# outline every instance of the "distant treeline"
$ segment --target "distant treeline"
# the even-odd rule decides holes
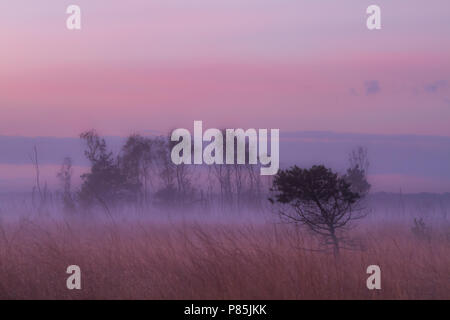
[[[71,158],[65,158],[58,174],[61,185],[61,192],[65,210],[72,211],[78,206],[86,209],[96,206],[100,206],[108,210],[112,207],[124,204],[132,204],[143,208],[153,205],[189,206],[194,205],[208,206],[212,204],[222,206],[259,206],[266,198],[272,180],[267,177],[262,177],[259,173],[259,165],[241,164],[206,165],[189,165],[183,164],[175,165],[171,160],[171,150],[174,143],[167,136],[147,137],[136,134],[129,136],[119,151],[115,155],[108,147],[106,141],[92,129],[79,135],[85,144],[84,154],[90,164],[90,171],[81,175],[82,183],[78,190],[73,190],[72,181],[73,172]]]

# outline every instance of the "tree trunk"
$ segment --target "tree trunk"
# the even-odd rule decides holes
[[[331,231],[331,237],[333,242],[333,246],[334,252],[335,257],[339,256],[339,241],[335,234],[335,230],[333,228]]]

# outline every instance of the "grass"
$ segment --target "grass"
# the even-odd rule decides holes
[[[409,229],[400,225],[386,227],[381,225],[371,229],[365,227],[352,233],[364,243],[365,250],[343,251],[337,260],[333,255],[299,249],[313,245],[314,239],[307,232],[298,232],[289,226],[269,224],[253,225],[211,224],[206,225],[180,223],[168,224],[142,221],[117,224],[84,221],[58,222],[23,220],[19,222],[3,223],[0,233],[0,298],[5,299],[450,299],[450,241],[445,230],[435,231],[429,240],[418,239]],[[79,265],[82,272],[82,290],[67,290],[65,269],[71,264]],[[382,290],[367,290],[366,285],[366,267],[373,264],[381,266]]]

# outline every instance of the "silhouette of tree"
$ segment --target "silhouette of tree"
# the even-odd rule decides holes
[[[43,189],[41,186],[40,175],[40,167],[39,163],[38,150],[36,146],[33,147],[33,151],[29,156],[31,161],[35,169],[36,179],[35,185],[33,188],[33,192],[32,201],[34,206],[37,207],[38,208],[38,212],[41,214],[45,208],[48,200],[49,194],[46,181],[45,183],[44,181],[44,185]],[[39,196],[39,204],[36,206],[35,203],[35,198],[34,193],[35,195],[36,189]]]
[[[137,134],[129,136],[121,151],[119,159],[120,167],[128,182],[138,187],[138,191],[141,198],[145,204],[148,204],[148,200],[149,184],[152,183],[150,175],[152,165],[156,162],[158,155],[158,143],[154,139],[141,136]]]
[[[91,130],[80,134],[81,139],[85,141],[87,148],[85,151],[86,158],[91,162],[91,171],[82,175],[82,185],[79,194],[80,201],[85,205],[93,205],[97,200],[109,213],[109,204],[116,204],[121,201],[134,200],[140,185],[134,181],[129,181],[126,175],[122,171],[116,159],[114,159],[112,152],[108,151],[105,140],[99,137],[95,131]]]
[[[367,174],[368,170],[370,163],[368,159],[368,152],[367,148],[360,146],[358,146],[358,147],[352,150],[349,155],[349,161],[350,167],[355,167],[357,166]]]
[[[72,194],[71,185],[73,172],[72,165],[72,161],[70,157],[66,157],[63,161],[60,171],[57,173],[57,177],[60,181],[63,191],[62,195],[63,205],[64,211],[69,212],[74,211],[75,207],[75,203]]]
[[[171,157],[171,151],[173,147],[177,142],[175,141],[171,141],[170,136],[165,137],[159,137],[157,141],[159,176],[161,182],[161,186],[155,194],[155,197],[158,202],[162,204],[178,204],[185,205],[195,202],[195,195],[196,191],[192,182],[193,174],[193,170],[192,166],[182,163],[177,165],[172,162]],[[191,151],[193,153],[193,145]]]
[[[350,222],[356,219],[362,218],[365,214],[358,205],[361,195],[351,190],[351,186],[344,177],[342,177],[320,164],[309,169],[302,169],[296,166],[290,168],[285,170],[280,170],[275,176],[271,190],[274,194],[274,199],[269,199],[272,203],[276,202],[287,205],[286,209],[279,210],[280,215],[289,221],[305,225],[316,234],[322,237],[326,246],[332,246],[334,250],[335,255],[338,255],[341,247],[345,247],[345,238],[344,231],[350,226]]]
[[[349,157],[349,162],[350,166],[346,173],[345,178],[351,185],[352,191],[359,193],[362,197],[368,194],[371,187],[367,180],[367,175],[369,166],[368,153],[366,148],[360,146],[350,152]]]
[[[359,194],[362,198],[363,197],[368,194],[369,190],[370,190],[371,186],[367,181],[365,171],[361,169],[357,164],[355,167],[352,167],[348,169],[344,177],[349,184],[352,191]]]

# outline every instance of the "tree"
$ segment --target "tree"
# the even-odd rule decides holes
[[[169,136],[165,137],[160,137],[155,140],[158,156],[157,158],[159,170],[159,176],[161,184],[159,190],[154,194],[157,201],[163,204],[177,204],[184,205],[194,202],[195,194],[195,190],[192,181],[193,171],[192,166],[182,163],[177,165],[172,162],[171,157],[171,151],[173,147],[177,142],[171,140]]]
[[[91,169],[89,173],[85,173],[81,177],[83,181],[79,195],[81,202],[86,205],[92,205],[97,201],[109,212],[109,204],[115,204],[121,201],[134,200],[140,185],[134,181],[129,181],[126,175],[122,172],[117,159],[114,159],[112,152],[108,151],[105,140],[99,137],[96,131],[92,130],[83,133],[79,136],[86,142],[87,147],[85,154],[87,158],[91,163]]]
[[[349,155],[349,163],[351,168],[355,167],[357,166],[367,174],[370,163],[368,159],[368,152],[367,148],[360,146],[358,146],[358,147],[352,150]]]
[[[349,156],[349,162],[350,166],[347,170],[345,177],[348,183],[350,183],[352,191],[358,193],[362,196],[367,195],[371,187],[367,180],[367,174],[369,166],[368,153],[366,148],[360,146],[353,150],[352,150]]]
[[[371,187],[371,186],[367,181],[365,171],[361,169],[360,168],[359,166],[355,166],[348,169],[344,177],[349,184],[352,191],[359,194],[363,197],[363,196],[367,195]]]
[[[41,186],[40,177],[40,168],[39,163],[38,150],[36,146],[34,146],[33,151],[29,156],[32,163],[35,169],[36,179],[35,185],[33,188],[33,205],[35,204],[34,197],[35,191],[37,190],[39,197],[39,201],[38,210],[40,214],[42,211],[46,206],[48,198],[48,193],[47,184],[45,181],[43,189]]]
[[[147,205],[148,199],[148,191],[149,183],[151,183],[150,176],[151,167],[154,163],[158,155],[157,152],[158,145],[156,140],[149,138],[143,137],[137,134],[129,136],[121,151],[121,154],[119,158],[120,167],[127,180],[133,184],[139,186],[139,194],[143,195],[143,200]]]
[[[352,191],[350,183],[343,177],[320,164],[309,169],[302,169],[296,166],[290,168],[285,170],[281,170],[275,175],[271,190],[274,194],[274,199],[268,199],[273,203],[277,202],[281,204],[287,205],[287,210],[280,210],[280,215],[292,222],[298,223],[306,226],[317,235],[321,236],[326,246],[332,246],[334,250],[335,255],[338,255],[339,249],[345,245],[344,231],[349,227],[351,221],[361,218],[365,215],[362,209],[358,205],[362,195],[356,192]]]
[[[233,141],[234,152],[233,150],[234,158],[232,164],[227,164],[226,159],[226,145],[223,143],[221,164],[215,164],[210,168],[209,173],[215,177],[220,189],[220,202],[222,206],[236,204],[238,212],[244,203],[248,204],[252,199],[256,204],[259,199],[261,186],[261,177],[257,169],[259,169],[259,165],[255,164],[250,164],[250,155],[252,146],[247,138],[244,139],[244,164],[238,164],[238,148],[239,140],[237,136],[234,136]],[[223,138],[227,136],[226,129],[221,130]]]
[[[72,165],[72,161],[70,157],[66,157],[63,161],[60,171],[57,173],[57,177],[60,181],[62,188],[63,192],[62,197],[64,209],[67,212],[72,212],[75,208],[75,203],[72,196],[71,186],[71,182],[73,173]]]

